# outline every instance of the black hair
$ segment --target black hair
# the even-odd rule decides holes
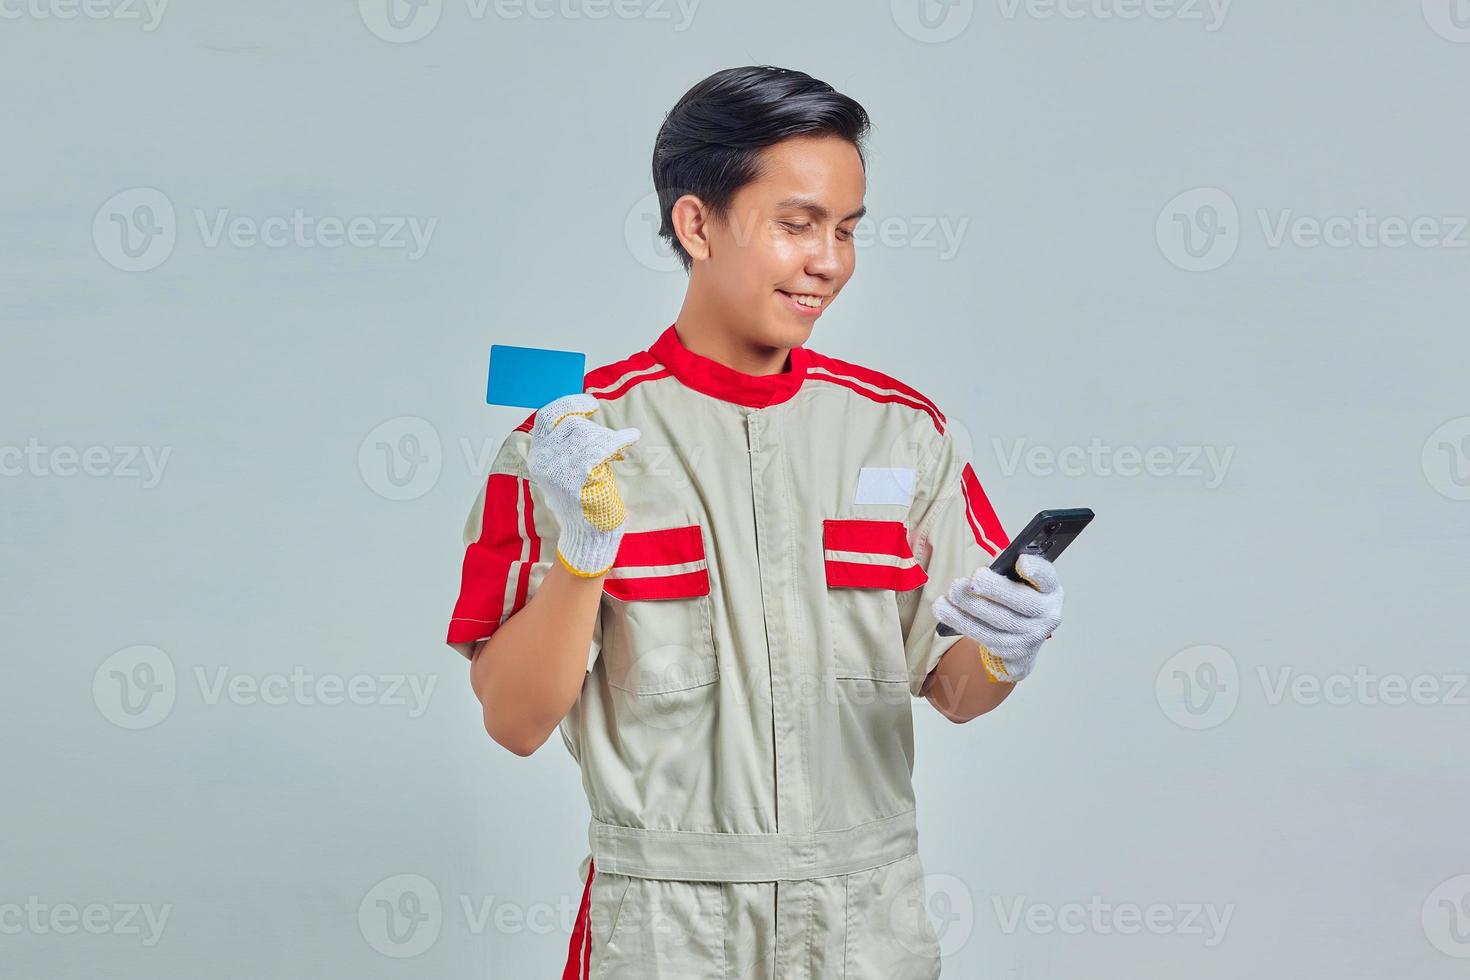
[[[760,176],[760,152],[766,147],[795,136],[837,136],[853,144],[866,168],[862,142],[870,127],[869,115],[857,101],[834,90],[831,86],[800,71],[766,65],[731,68],[714,73],[687,91],[667,114],[656,137],[651,170],[660,208],[659,234],[674,250],[687,274],[693,261],[673,230],[671,215],[674,202],[687,193],[701,198],[715,217],[725,219],[737,189]]]

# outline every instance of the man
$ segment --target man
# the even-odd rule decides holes
[[[1028,673],[1039,648],[1061,619],[1062,592],[1051,564],[1029,555],[1018,567],[1030,586],[993,574],[986,566],[1008,538],[937,405],[896,378],[805,348],[816,322],[854,273],[853,227],[864,212],[866,114],[860,105],[801,72],[752,66],[719,72],[692,88],[669,113],[657,138],[652,170],[662,209],[661,229],[691,277],[679,316],[644,351],[587,373],[583,390],[533,412],[505,441],[467,521],[463,581],[447,641],[467,657],[490,737],[520,755],[530,755],[556,727],[581,769],[591,811],[582,900],[564,978],[930,978],[939,976],[938,942],[924,908],[912,785],[912,698],[923,696],[950,720],[963,723],[997,706]],[[941,619],[962,635],[937,635]]]

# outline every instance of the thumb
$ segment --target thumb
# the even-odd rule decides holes
[[[1039,555],[1023,552],[1016,561],[1016,571],[1018,576],[1041,593],[1055,592],[1059,584],[1059,578],[1052,563]]]
[[[614,430],[592,423],[579,436],[579,441],[575,446],[574,451],[586,471],[603,462],[617,458],[625,458],[619,454],[622,450],[636,441],[640,434],[637,428]]]
[[[612,432],[609,440],[610,444],[616,446],[616,450],[610,459],[626,459],[625,450],[629,448],[641,438],[641,431],[635,427],[626,427]]]

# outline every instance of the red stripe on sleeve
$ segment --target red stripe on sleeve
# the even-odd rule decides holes
[[[972,532],[978,544],[993,556],[1009,545],[1010,541],[999,519],[971,465],[968,461],[963,467],[961,475],[962,489]]]
[[[447,635],[447,642],[471,641],[490,636],[499,625],[502,615],[506,614],[505,596],[513,563],[521,559],[523,543],[518,527],[517,499],[522,481],[514,474],[492,474],[488,477],[479,538],[466,547],[462,567],[461,586]],[[523,581],[528,572],[528,564],[522,571]]]
[[[521,568],[515,596],[511,611],[512,614],[524,607],[528,597],[530,576],[532,565],[540,559],[540,540],[536,530],[532,497],[529,479],[520,479],[523,500],[524,522],[524,538],[530,545],[528,558]]]

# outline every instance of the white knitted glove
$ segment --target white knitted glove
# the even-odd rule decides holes
[[[623,451],[642,436],[638,428],[611,429],[590,420],[598,401],[591,395],[579,393],[555,399],[537,411],[532,427],[528,463],[528,472],[557,518],[560,530],[556,556],[574,574],[588,578],[606,572],[613,564],[626,522],[626,512],[613,476],[610,460],[626,458]]]
[[[1064,593],[1053,564],[1040,556],[1023,552],[1016,561],[1017,574],[1026,581],[1020,583],[982,566],[971,577],[954,579],[947,596],[941,595],[930,606],[937,618],[952,628],[978,641],[984,666],[995,680],[1015,683],[1029,674],[1041,645],[1061,622]]]

